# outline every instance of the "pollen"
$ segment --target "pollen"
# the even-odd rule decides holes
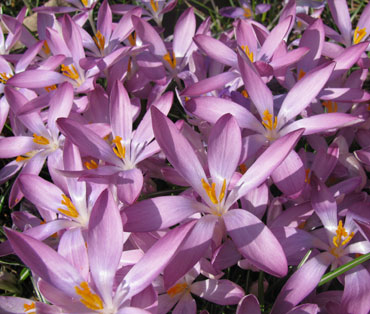
[[[105,39],[103,35],[102,35],[100,31],[99,30],[93,38],[94,41],[97,46],[100,50],[101,51],[103,51],[105,46]]]
[[[153,0],[150,0],[150,4],[154,12],[157,12],[159,7],[158,6],[158,2]]]
[[[69,197],[68,197],[64,194],[62,194],[62,198],[61,204],[66,206],[67,207],[67,211],[66,209],[58,208],[58,211],[65,215],[73,218],[77,218],[79,215],[74,205],[70,199]]]
[[[248,93],[245,89],[240,93],[246,98],[250,97],[249,96]]]
[[[254,55],[252,51],[250,51],[249,47],[246,45],[242,45],[241,47],[248,57],[253,64],[254,60]]]
[[[353,43],[356,44],[357,44],[365,37],[366,33],[366,28],[362,28],[360,31],[358,26],[357,26],[354,32]]]
[[[8,74],[4,72],[2,73],[0,73],[0,82],[4,84],[6,84],[7,80],[9,79],[13,76],[12,74]]]
[[[79,75],[74,65],[72,63],[71,67],[72,69],[71,71],[70,67],[63,64],[61,64],[61,68],[62,74],[71,79],[75,80],[79,79]]]
[[[252,17],[252,12],[250,8],[245,7],[243,8],[244,12],[243,16],[248,19]]]
[[[339,258],[338,249],[340,249],[348,243],[354,236],[354,232],[352,232],[348,236],[348,233],[343,226],[343,223],[341,219],[338,224],[338,227],[336,231],[336,236],[334,236],[332,240],[333,244],[334,245],[330,251],[330,253]]]
[[[103,303],[99,296],[96,294],[92,293],[89,287],[87,282],[81,282],[80,287],[76,286],[75,289],[76,293],[80,296],[81,296],[80,302],[86,306],[88,308],[94,310],[99,310],[103,309]]]
[[[89,170],[98,168],[98,164],[95,162],[96,161],[91,159],[91,160],[89,163],[88,161],[84,163],[85,167]]]
[[[338,106],[337,102],[334,102],[330,100],[326,101],[323,102],[323,107],[325,107],[328,113],[330,113],[337,112],[338,108]]]
[[[88,0],[81,0],[82,4],[86,7],[88,6]]]
[[[43,46],[42,49],[46,55],[49,55],[50,53],[50,49],[47,43],[47,41],[45,41]]]
[[[167,52],[167,54],[163,56],[163,59],[169,63],[172,68],[175,68],[176,66],[176,58],[173,52],[172,57],[171,56],[169,52]]]
[[[274,121],[273,119],[273,115],[269,113],[270,112],[266,109],[263,114],[262,124],[264,125],[266,129],[271,130],[272,130],[276,129],[277,123],[277,117],[274,118]]]
[[[52,91],[53,90],[57,89],[57,87],[54,83],[54,85],[52,85],[44,87],[44,89],[48,92]]]
[[[36,314],[36,311],[29,312],[28,311],[32,310],[36,308],[36,306],[34,302],[30,303],[32,304],[25,304],[23,305],[24,311],[24,312],[28,312],[27,313],[28,314]]]
[[[125,159],[125,148],[122,144],[121,142],[122,138],[120,136],[116,136],[114,140],[112,142],[117,146],[113,148],[114,153],[120,158],[123,159]]]
[[[217,184],[213,183],[210,186],[203,178],[202,181],[202,185],[211,201],[215,204],[219,204],[224,198],[225,197],[226,185],[226,179],[224,179],[221,191],[219,197],[217,198],[215,189]]]
[[[131,33],[128,37],[129,42],[131,46],[136,46],[136,32],[133,32],[133,34]]]
[[[298,82],[300,80],[305,76],[306,72],[301,69],[300,68],[298,75]]]
[[[34,133],[33,136],[34,137],[33,142],[37,143],[35,144],[45,145],[49,145],[49,143],[50,143],[48,139],[42,136],[36,135],[38,134]]]
[[[189,288],[187,284],[188,283],[179,283],[175,285],[168,290],[167,289],[167,294],[172,298],[188,289]]]

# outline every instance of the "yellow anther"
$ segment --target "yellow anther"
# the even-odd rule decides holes
[[[271,130],[276,129],[277,123],[277,117],[274,118],[274,123],[273,120],[273,115],[269,113],[270,112],[266,109],[263,114],[263,118],[262,123],[265,127],[266,129]]]
[[[157,12],[159,7],[158,6],[158,2],[153,0],[150,0],[150,3],[152,8],[154,12]]]
[[[338,106],[337,102],[334,102],[330,100],[323,102],[323,106],[326,108],[328,113],[330,113],[337,112],[338,108]]]
[[[69,78],[74,79],[72,80],[77,80],[79,77],[79,75],[74,65],[73,64],[71,65],[72,69],[72,70],[68,67],[70,66],[66,66],[63,64],[61,64],[61,68],[62,74]]]
[[[226,187],[226,179],[224,179],[222,188],[218,200],[217,198],[215,189],[217,184],[213,183],[210,186],[203,178],[202,181],[202,185],[211,201],[212,201],[212,203],[216,204],[220,203],[223,199],[225,195]]]
[[[300,68],[298,75],[298,80],[302,79],[305,75],[307,73],[301,69]]]
[[[16,162],[19,162],[30,159],[32,157],[24,156],[17,156],[16,158]]]
[[[127,71],[128,73],[131,72],[132,64],[131,58],[130,56],[128,62]]]
[[[86,306],[88,308],[94,310],[99,310],[103,309],[103,303],[99,296],[98,295],[91,292],[87,282],[83,282],[80,284],[81,288],[77,286],[75,288],[76,293],[80,296],[81,296],[80,302]]]
[[[167,294],[171,297],[173,297],[183,292],[188,289],[188,287],[187,283],[179,283],[175,285],[168,290],[167,289]]]
[[[48,139],[42,136],[38,136],[35,132],[33,135],[34,138],[33,141],[34,142],[41,145],[49,145],[49,143],[50,143]]]
[[[189,97],[185,96],[185,102],[187,102],[191,99]]]
[[[4,72],[2,73],[0,73],[0,83],[6,84],[7,80],[11,78],[13,76],[12,74],[8,74]]]
[[[30,303],[32,304],[25,304],[23,305],[25,313],[26,312],[36,308],[36,306],[34,302]],[[32,313],[28,313],[28,314],[35,313],[37,312],[30,312]]]
[[[245,89],[240,93],[246,98],[250,97],[249,96],[246,90]]]
[[[306,169],[305,172],[305,183],[310,184],[310,171],[311,171],[310,169]]]
[[[86,7],[88,6],[88,0],[81,0],[82,4]]]
[[[240,164],[239,167],[240,171],[242,174],[246,173],[247,169],[247,166],[243,163],[244,164]]]
[[[254,60],[254,55],[252,51],[250,51],[249,47],[246,45],[242,45],[241,47],[246,54],[252,63]]]
[[[100,31],[99,30],[93,38],[94,41],[98,48],[102,51],[104,50],[105,44],[105,39],[103,35],[102,35]]]
[[[333,242],[334,246],[338,248],[338,247],[343,246],[349,242],[353,237],[354,236],[354,232],[352,232],[349,236],[343,225],[342,220],[340,220],[338,224],[338,227],[336,231],[336,236],[333,237]],[[342,238],[343,236],[344,240],[342,242]]]
[[[354,44],[358,44],[364,37],[366,34],[366,28],[362,28],[360,31],[358,26],[357,26],[354,32],[353,42]]]
[[[43,46],[42,49],[44,52],[44,53],[48,55],[50,53],[50,49],[47,43],[47,41],[45,41]]]
[[[298,20],[297,23],[297,27],[300,28],[304,25],[303,24],[302,21]]]
[[[62,194],[62,198],[61,204],[66,206],[68,208],[67,210],[60,208],[58,208],[58,211],[65,215],[73,218],[77,218],[79,215],[74,205],[70,199],[64,194]]]
[[[172,68],[175,68],[176,66],[176,58],[173,52],[172,56],[173,54],[172,58],[169,52],[167,52],[167,54],[163,56],[163,59],[169,63]]]
[[[128,36],[128,40],[129,40],[131,46],[136,46],[136,32],[133,32],[133,35],[132,33]]]
[[[89,170],[91,169],[95,169],[98,168],[98,164],[93,160],[92,159],[89,163],[88,161],[84,163],[85,167]]]
[[[252,17],[252,12],[250,8],[244,7],[243,10],[244,10],[244,14],[243,14],[246,19],[247,17],[247,19]]]
[[[120,158],[123,159],[125,159],[125,148],[122,144],[121,142],[122,138],[120,136],[116,136],[114,140],[112,141],[116,146],[117,147],[113,148],[114,153]]]
[[[55,85],[56,84],[44,87],[47,92],[49,92],[56,89],[58,87]]]

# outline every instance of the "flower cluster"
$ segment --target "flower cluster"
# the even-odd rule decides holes
[[[369,183],[366,172],[370,167],[370,95],[365,89],[369,67],[370,4],[363,6],[354,28],[345,0],[311,1],[288,0],[279,15],[278,23],[268,28],[255,20],[259,14],[266,14],[270,7],[241,1],[240,7],[223,8],[219,13],[231,19],[230,29],[218,36],[213,32],[210,17],[198,22],[193,6],[182,11],[173,29],[163,29],[163,15],[178,8],[176,1],[141,0],[138,5],[109,5],[108,1],[69,0],[70,7],[37,7],[37,34],[32,33],[24,26],[25,8],[15,17],[1,14],[1,22],[8,32],[6,38],[0,32],[0,158],[4,159],[4,166],[0,171],[0,183],[12,181],[8,198],[14,228],[4,228],[8,240],[0,243],[0,256],[16,254],[32,272],[41,300],[0,296],[0,313],[161,313],[196,313],[201,298],[221,306],[233,305],[236,313],[340,313],[367,314],[370,309],[370,283],[369,264],[352,262],[370,254]],[[324,274],[346,264],[354,265],[338,277],[336,288],[317,289]],[[244,278],[253,278],[259,272],[258,300],[249,281],[235,279],[229,274],[234,271]],[[326,9],[334,22],[329,26],[319,17]],[[22,54],[13,54],[13,47],[18,42],[25,47]]]

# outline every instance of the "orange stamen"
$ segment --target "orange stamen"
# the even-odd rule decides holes
[[[180,293],[188,289],[188,285],[185,283],[179,283],[175,285],[168,290],[167,289],[167,294],[171,297],[173,297]]]
[[[176,66],[176,58],[173,52],[172,56],[173,55],[172,59],[170,54],[168,51],[167,54],[163,56],[163,59],[169,63],[172,68],[175,68]]]
[[[103,309],[103,303],[99,296],[96,294],[92,293],[89,287],[87,282],[81,282],[80,287],[76,286],[75,289],[76,293],[80,296],[81,296],[80,302],[86,306],[88,308],[94,310],[99,310]]]
[[[273,120],[273,115],[269,113],[270,112],[266,109],[263,114],[264,114],[263,117],[262,123],[265,127],[266,129],[271,130],[276,129],[277,123],[277,117],[274,118],[274,123]]]
[[[366,33],[366,28],[362,28],[360,31],[358,26],[357,26],[354,32],[353,43],[356,44],[357,44],[365,37]]]
[[[33,135],[34,138],[33,141],[34,142],[41,145],[49,145],[49,143],[50,143],[48,139],[42,136],[38,136],[35,132]]]
[[[68,208],[67,210],[60,208],[58,208],[58,211],[65,215],[73,218],[77,218],[79,215],[74,205],[70,199],[64,194],[62,194],[62,198],[61,204],[66,206]]]
[[[105,39],[103,35],[102,35],[100,31],[99,30],[93,38],[94,41],[98,48],[102,51],[104,50],[105,44]]]
[[[252,51],[250,51],[248,46],[246,45],[242,45],[241,47],[248,57],[253,64],[254,56],[254,55]]]

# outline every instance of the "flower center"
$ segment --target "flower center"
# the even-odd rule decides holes
[[[94,161],[96,160],[91,159],[89,163],[89,161],[87,161],[84,163],[85,167],[89,170],[98,168],[98,164]]]
[[[175,285],[168,290],[167,289],[167,294],[172,298],[178,294],[183,292],[189,288],[187,284],[188,283],[179,283]]]
[[[35,309],[36,307],[34,302],[30,303],[32,304],[25,304],[23,305],[24,309],[24,312],[27,312],[27,314],[36,314],[36,311],[28,312],[29,311]]]
[[[83,282],[80,284],[81,288],[77,286],[75,288],[76,293],[80,296],[81,296],[80,302],[86,306],[88,308],[94,310],[99,310],[103,309],[103,303],[99,296],[98,295],[91,292],[87,282]]]
[[[117,146],[113,148],[114,153],[120,158],[123,160],[125,159],[125,148],[122,144],[121,142],[122,138],[120,136],[116,136],[114,140],[112,142]]]
[[[37,143],[35,144],[45,145],[49,145],[50,143],[48,139],[42,136],[36,135],[38,134],[34,133],[33,136],[34,137],[33,142]]]
[[[154,12],[157,12],[158,10],[158,2],[153,0],[150,0],[150,4]]]
[[[0,73],[0,82],[4,84],[6,84],[7,80],[9,79],[13,76],[12,74],[8,74],[4,72],[2,73]]]
[[[61,204],[66,206],[68,208],[66,209],[58,208],[58,211],[65,215],[73,218],[77,218],[79,215],[74,205],[70,199],[64,194],[62,194],[62,198]]]
[[[353,42],[354,44],[358,44],[364,37],[366,34],[366,28],[362,28],[360,31],[358,26],[357,26],[354,32]]]
[[[171,68],[175,68],[176,66],[176,58],[173,52],[172,57],[171,56],[169,52],[167,52],[167,54],[163,56],[163,59],[169,63],[171,67]]]
[[[250,51],[249,47],[246,45],[242,45],[241,47],[248,57],[253,64],[254,56],[254,55],[252,51]]]
[[[330,100],[326,101],[323,102],[323,107],[325,107],[327,112],[330,113],[337,112],[338,108],[338,106],[337,102],[334,102]]]
[[[49,92],[56,89],[58,87],[55,85],[56,84],[44,87],[44,89],[48,92]]]
[[[202,179],[202,185],[211,201],[215,204],[219,204],[224,198],[225,197],[226,183],[226,179],[224,179],[221,191],[218,198],[217,198],[215,189],[216,187],[216,183],[212,183],[212,185],[209,185],[209,183],[205,181],[207,180]]]
[[[266,129],[271,130],[269,131],[276,129],[277,123],[277,117],[274,118],[274,121],[273,119],[273,115],[269,113],[270,112],[266,109],[263,114],[264,114],[263,116],[262,123]]]
[[[97,46],[100,50],[101,51],[103,51],[105,46],[105,39],[103,35],[102,35],[100,31],[99,30],[93,38],[94,41]]]
[[[133,32],[133,36],[132,33],[128,36],[128,40],[129,40],[131,46],[136,46],[136,32]]]
[[[248,19],[249,18],[252,16],[252,12],[250,8],[245,7],[243,8],[244,12],[243,16]]]
[[[61,64],[61,70],[63,75],[77,82],[78,86],[82,85],[81,84],[81,82],[79,74],[74,65],[72,64],[70,69],[70,66],[67,66],[63,64]]]
[[[338,258],[339,257],[343,247],[353,238],[354,234],[352,231],[350,235],[348,235],[348,233],[343,226],[342,220],[340,220],[338,224],[338,227],[336,231],[336,236],[333,237],[332,241],[334,246],[331,248],[330,253],[336,257]]]

